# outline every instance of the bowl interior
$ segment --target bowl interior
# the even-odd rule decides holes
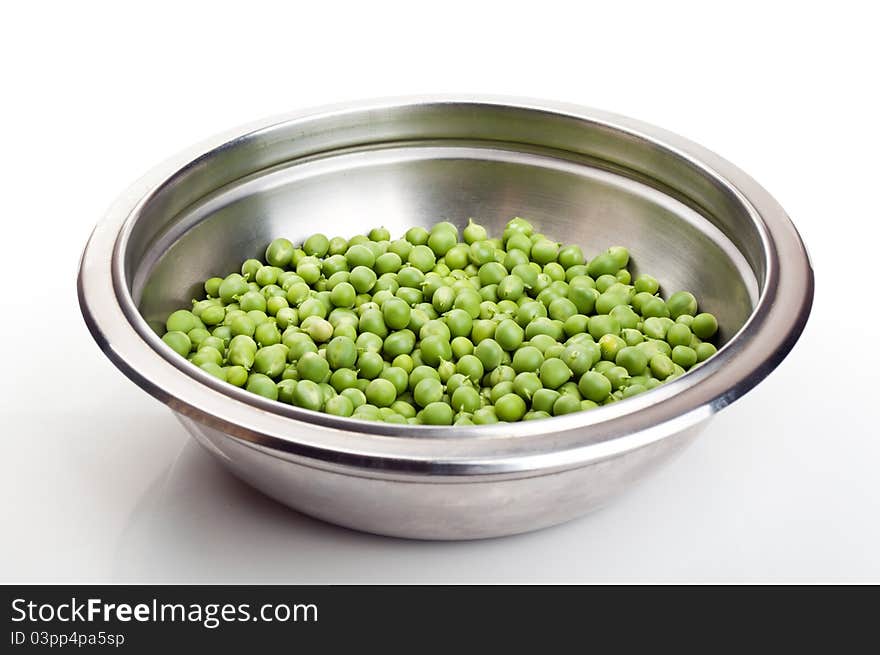
[[[236,271],[246,257],[260,257],[270,240],[281,235],[297,243],[314,232],[350,237],[382,224],[397,238],[409,227],[447,220],[463,227],[472,216],[497,236],[512,216],[524,216],[555,241],[580,244],[588,258],[615,244],[630,248],[633,273],[647,272],[660,279],[664,296],[683,288],[695,293],[702,309],[718,316],[722,344],[747,321],[758,296],[758,271],[712,216],[708,217],[671,193],[619,171],[559,153],[475,143],[423,143],[417,142],[346,151],[282,163],[222,185],[170,216],[161,202],[144,208],[153,235],[132,248],[127,262],[130,290],[144,318],[161,334],[167,314],[203,296],[202,281]]]

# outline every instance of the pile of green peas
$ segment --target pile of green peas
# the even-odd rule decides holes
[[[163,341],[173,350],[213,376],[266,398],[333,415],[403,424],[474,425],[545,418],[590,409],[640,394],[680,375],[714,355],[718,323],[711,313],[699,313],[697,299],[686,290],[661,298],[659,281],[647,274],[631,277],[627,248],[612,247],[588,261],[578,245],[563,245],[536,231],[527,220],[510,219],[500,238],[490,238],[486,229],[471,219],[461,233],[451,222],[439,222],[429,230],[416,226],[394,241],[385,227],[349,239],[313,234],[298,247],[284,237],[273,240],[266,249],[264,261],[247,259],[239,272],[205,281],[206,298],[168,316]]]

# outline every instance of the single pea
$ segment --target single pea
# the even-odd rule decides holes
[[[543,363],[544,359],[542,352],[535,347],[530,345],[526,345],[516,350],[513,356],[512,363],[512,367],[517,373],[538,371]]]
[[[357,293],[354,287],[348,282],[342,282],[333,287],[330,297],[332,304],[337,307],[349,308],[354,306],[356,295]]]
[[[204,285],[204,289],[208,297],[217,298],[219,297],[219,292],[220,286],[223,282],[223,278],[217,277],[212,277],[205,281]]]
[[[603,401],[608,397],[612,390],[612,386],[610,380],[601,372],[590,371],[582,375],[578,383],[578,388],[583,397],[598,403]]]
[[[499,299],[504,300],[516,300],[523,295],[525,288],[523,280],[519,277],[514,275],[507,275],[498,282],[497,294]]]
[[[429,404],[421,411],[419,415],[423,424],[430,425],[452,425],[454,416],[454,410],[450,405],[440,401]]]
[[[484,406],[473,412],[471,420],[476,425],[481,425],[498,423],[499,419],[496,415],[494,407],[490,406]]]
[[[558,255],[558,261],[560,265],[566,269],[579,265],[582,265],[586,262],[582,251],[580,247],[576,245],[566,245],[559,250]]]
[[[190,311],[181,309],[176,311],[169,315],[166,321],[166,330],[169,332],[180,332],[187,333],[196,328],[205,326],[201,320]]]
[[[653,277],[647,274],[641,274],[635,278],[634,285],[636,292],[645,292],[652,295],[656,294],[659,290],[659,282]]]
[[[420,346],[421,356],[425,363],[435,367],[439,365],[442,360],[451,360],[452,353],[448,338],[437,335],[431,335],[422,339]]]
[[[657,354],[650,358],[650,369],[653,375],[660,380],[664,380],[673,374],[675,365],[669,356],[662,354]]]
[[[351,417],[354,411],[354,406],[352,402],[348,397],[342,395],[338,395],[326,401],[324,409],[325,412],[332,415],[344,417]]]
[[[541,382],[545,387],[553,389],[557,388],[570,379],[572,372],[562,359],[552,357],[546,359],[542,364],[540,370],[540,378]]]
[[[714,315],[705,312],[694,316],[691,327],[695,335],[701,339],[708,339],[715,335],[718,329],[718,325],[717,320]]]
[[[627,345],[628,346],[636,346],[644,340],[644,336],[638,329],[632,328],[626,328],[621,330],[621,336]]]
[[[415,347],[415,335],[410,329],[404,329],[389,334],[385,339],[383,344],[382,351],[386,356],[393,358],[404,356],[408,357]]]
[[[616,391],[624,386],[628,380],[630,376],[627,370],[620,366],[615,365],[602,374],[608,379],[611,384],[612,389]]]
[[[250,337],[254,335],[256,327],[253,321],[246,315],[242,314],[233,318],[229,325],[233,335],[245,335]]]
[[[666,340],[673,348],[677,346],[686,346],[690,344],[692,337],[692,331],[685,325],[680,323],[676,323],[668,327],[666,334]]]
[[[598,255],[589,262],[588,267],[588,274],[595,279],[604,274],[609,274],[613,275],[621,268],[613,256],[607,252]]]
[[[357,377],[357,372],[350,368],[339,368],[334,370],[329,379],[330,385],[339,393],[356,385]]]
[[[396,396],[407,391],[408,387],[408,372],[402,368],[391,366],[389,366],[384,369],[380,375],[380,378],[390,381],[394,385],[396,392]]]
[[[645,370],[648,364],[648,357],[644,352],[632,346],[627,346],[620,349],[617,354],[615,360],[616,364],[625,368],[630,375],[641,375]]]
[[[563,322],[545,317],[538,317],[525,326],[525,338],[531,339],[538,335],[546,335],[557,341],[564,337]]]
[[[526,403],[520,396],[514,393],[508,393],[497,400],[494,405],[496,415],[500,420],[511,422],[520,420],[524,415],[526,411]]]
[[[468,245],[477,241],[482,241],[488,239],[488,234],[486,228],[476,222],[471,218],[469,217],[467,226],[463,229],[462,234],[464,240]]]
[[[654,317],[666,317],[670,316],[670,311],[665,301],[661,298],[653,296],[649,299],[643,301],[640,306],[640,311],[643,317],[647,318]]]
[[[407,260],[410,265],[423,273],[427,273],[434,268],[436,261],[436,256],[433,250],[426,245],[415,245],[410,252]]]
[[[620,333],[620,324],[615,318],[608,315],[598,315],[590,317],[588,328],[592,337],[597,340],[606,334],[617,335]]]
[[[480,408],[481,404],[480,396],[476,389],[468,385],[462,384],[453,391],[451,398],[451,406],[458,412],[466,412],[470,413],[474,412]]]
[[[302,355],[297,362],[297,370],[301,380],[310,380],[316,383],[326,382],[330,376],[330,367],[327,360],[316,353],[307,352]]]
[[[429,236],[428,231],[422,227],[419,226],[408,229],[405,235],[406,241],[415,246],[418,245],[422,245],[426,243]]]
[[[476,266],[481,267],[491,262],[495,262],[495,247],[487,240],[475,242],[469,245],[469,261]]]
[[[673,348],[671,358],[673,362],[686,370],[692,367],[697,361],[697,355],[696,351],[688,346],[682,345],[678,345]]]
[[[381,310],[385,325],[395,330],[406,328],[410,324],[411,312],[410,306],[403,300],[399,298],[393,297],[383,302]]]
[[[641,321],[640,317],[626,304],[620,304],[611,309],[609,315],[618,321],[622,329],[635,329]]]
[[[480,279],[480,284],[487,286],[500,283],[507,275],[507,270],[503,264],[490,260],[480,266],[478,275]]]
[[[460,358],[456,365],[456,372],[466,376],[475,384],[479,383],[487,370],[483,362],[477,355],[467,354]]]
[[[536,391],[531,398],[531,409],[534,411],[541,411],[551,413],[554,404],[561,394],[557,391],[550,389],[543,388]]]
[[[333,326],[326,320],[317,316],[310,316],[301,321],[300,329],[307,334],[317,343],[324,343],[330,340],[333,335]]]
[[[695,297],[690,292],[684,291],[680,291],[672,294],[666,302],[670,317],[674,319],[683,314],[694,316],[697,314],[697,302]]]
[[[524,335],[524,330],[518,323],[511,319],[505,319],[499,322],[495,330],[494,337],[495,341],[505,350],[510,351],[515,351],[523,343]]]
[[[377,378],[370,381],[367,387],[365,394],[368,402],[378,407],[389,407],[396,400],[397,394],[397,390],[394,384],[389,380],[382,378]]]
[[[353,387],[349,387],[340,392],[339,395],[348,399],[352,404],[354,408],[356,408],[366,404],[366,397],[364,393],[358,389]]]
[[[176,331],[170,331],[163,335],[162,340],[173,350],[178,354],[184,357],[188,355],[192,347],[192,345],[189,337],[185,332],[174,330]]]
[[[354,341],[350,338],[342,336],[335,336],[328,344],[326,350],[326,359],[331,369],[350,369],[356,364],[357,358],[357,349]]]
[[[435,291],[432,296],[432,305],[439,314],[442,314],[452,309],[456,294],[455,290],[447,286],[442,286]]]
[[[480,341],[475,347],[474,354],[482,364],[486,371],[490,371],[502,364],[503,350],[496,340],[489,338]]]
[[[262,396],[271,400],[278,400],[278,389],[275,382],[269,377],[263,374],[257,373],[251,373],[248,378],[246,388],[249,392]]]
[[[667,329],[666,324],[658,317],[649,317],[643,323],[643,328],[642,330],[645,336],[651,339],[662,340],[666,339]]]
[[[295,248],[293,244],[288,240],[283,238],[277,238],[269,244],[265,252],[265,259],[270,265],[283,268],[291,262]]]
[[[536,391],[544,386],[537,373],[528,372],[524,372],[517,375],[513,382],[514,386],[514,392],[528,401]]]
[[[702,362],[714,355],[717,351],[715,346],[713,344],[706,342],[698,344],[695,350],[697,357],[697,362]]]
[[[267,321],[256,326],[253,337],[259,346],[269,346],[281,343],[281,334],[276,323],[272,321]]]
[[[413,390],[413,397],[416,403],[422,407],[426,407],[432,403],[438,402],[442,399],[444,391],[442,383],[439,380],[432,377],[428,377],[419,381],[415,386]]]
[[[433,252],[438,257],[443,257],[452,248],[458,243],[457,231],[446,229],[435,229],[431,230],[426,244]]]
[[[571,317],[580,313],[575,303],[565,297],[561,297],[553,300],[548,307],[548,313],[550,318],[556,320],[565,321]]]
[[[563,394],[553,403],[552,414],[555,416],[559,416],[580,411],[581,409],[581,399],[571,394]]]
[[[293,390],[292,397],[292,404],[298,407],[315,411],[321,411],[325,402],[324,395],[321,389],[317,383],[311,380],[300,380]]]
[[[364,351],[359,354],[357,365],[358,374],[360,378],[370,380],[374,379],[380,375],[384,367],[384,361],[379,353],[371,351]]]
[[[615,361],[618,354],[626,345],[625,341],[619,336],[611,334],[606,334],[601,337],[597,343],[600,349],[602,359],[611,361]]]
[[[352,269],[349,278],[349,282],[357,292],[361,294],[368,293],[374,286],[377,280],[377,275],[372,269],[365,266],[357,266]]]
[[[601,352],[600,347],[596,344],[591,342],[589,343],[577,343],[565,347],[561,355],[561,359],[574,375],[579,377],[591,369],[594,364],[601,358]]]

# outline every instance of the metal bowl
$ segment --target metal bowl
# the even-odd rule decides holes
[[[410,538],[451,539],[491,537],[538,529],[582,515],[636,482],[691,442],[709,417],[756,385],[784,358],[802,332],[813,298],[813,274],[804,246],[780,205],[746,174],[704,148],[658,128],[604,112],[558,103],[453,97],[375,101],[303,112],[257,123],[216,138],[159,166],[123,194],[96,228],[84,250],[78,283],[81,308],[92,334],[107,356],[130,378],[177,413],[189,432],[233,473],[270,496],[304,513],[355,529]],[[590,411],[537,421],[469,427],[401,426],[339,418],[272,402],[220,382],[168,350],[151,327],[199,294],[201,280],[234,270],[244,258],[258,255],[279,234],[296,240],[316,231],[347,236],[381,224],[395,232],[445,219],[461,225],[472,215],[497,233],[514,214],[528,217],[545,233],[583,246],[588,257],[615,243],[629,246],[635,271],[651,271],[671,290],[690,289],[720,321],[722,349],[704,365],[650,392]]]

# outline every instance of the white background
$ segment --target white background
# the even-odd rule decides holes
[[[806,3],[636,3],[555,3],[535,3],[356,3],[324,3],[326,10],[305,9],[305,3],[17,3],[4,11],[0,39],[2,75],[2,317],[0,321],[0,581],[411,582],[880,581],[880,444],[877,430],[880,317],[878,262],[878,21],[859,3],[837,2],[815,10]],[[719,415],[693,447],[660,473],[603,511],[566,525],[524,536],[469,543],[412,543],[350,532],[306,518],[265,499],[221,471],[186,435],[167,409],[122,376],[100,353],[82,323],[75,297],[76,262],[93,225],[116,195],[148,168],[194,142],[242,122],[292,109],[363,97],[449,91],[541,97],[600,107],[666,127],[713,149],[749,172],[777,197],[793,218],[810,249],[817,275],[816,302],[808,328],[789,358],[758,388]]]

